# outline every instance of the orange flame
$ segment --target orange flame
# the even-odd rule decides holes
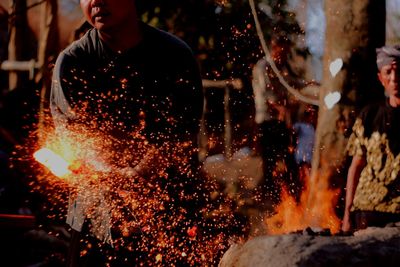
[[[315,179],[315,183],[311,185],[311,179],[306,179],[307,183],[304,190],[301,195],[300,203],[297,203],[295,199],[287,193],[286,189],[282,189],[281,202],[276,209],[276,215],[266,219],[266,222],[269,234],[283,234],[300,230],[310,227],[329,229],[333,233],[339,232],[340,226],[340,221],[336,215],[334,207],[337,201],[339,190],[329,190],[327,177],[318,177],[321,179]]]

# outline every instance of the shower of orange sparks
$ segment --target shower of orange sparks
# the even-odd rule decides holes
[[[123,246],[134,253],[150,255],[146,261],[154,264],[154,260],[164,263],[179,262],[214,263],[225,248],[228,236],[223,229],[229,229],[233,219],[231,213],[214,215],[210,211],[220,210],[220,200],[209,199],[209,192],[214,192],[217,188],[215,184],[205,179],[199,179],[189,166],[191,146],[186,143],[165,143],[156,154],[158,162],[154,165],[157,171],[153,171],[146,176],[147,180],[134,178],[126,169],[138,163],[152,148],[142,136],[140,132],[131,134],[136,142],[115,139],[101,132],[82,129],[79,125],[59,134],[50,132],[38,151],[34,153],[34,158],[58,178],[62,179],[61,183],[45,171],[42,181],[49,187],[40,186],[39,190],[46,189],[54,197],[53,185],[68,188],[68,193],[72,192],[72,196],[84,191],[82,199],[86,205],[85,212],[92,222],[91,233],[96,237],[104,220],[103,214],[110,214],[110,222],[116,235],[113,240],[116,247]],[[206,203],[201,211],[202,216],[193,212],[197,203]],[[172,166],[179,166],[176,173],[169,174],[166,170]],[[168,153],[175,155],[171,159],[158,156]],[[176,208],[178,203],[184,203],[181,208]],[[206,217],[197,222],[197,217]],[[187,207],[186,203],[194,203]]]

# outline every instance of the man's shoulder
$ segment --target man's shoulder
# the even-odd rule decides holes
[[[361,110],[360,115],[361,118],[372,116],[379,114],[380,112],[381,111],[386,109],[386,102],[384,101],[379,101],[377,102],[371,103],[367,105]]]
[[[86,55],[89,55],[94,53],[98,50],[99,42],[97,31],[93,28],[86,32],[84,36],[70,44],[68,47],[63,50],[63,54],[69,57],[73,57],[80,58]]]
[[[381,131],[386,127],[385,124],[389,110],[386,101],[377,101],[379,102],[371,103],[369,104],[362,109],[358,117],[366,130],[367,135],[369,135],[373,130],[377,130]]]
[[[178,37],[170,33],[143,23],[143,30],[144,34],[145,42],[149,44],[151,47],[159,49],[159,51],[167,51],[165,50],[171,51],[192,53],[192,51],[188,44]]]

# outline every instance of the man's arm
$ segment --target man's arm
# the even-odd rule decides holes
[[[69,73],[66,70],[68,66],[68,57],[62,51],[57,59],[53,72],[51,88],[50,99],[50,109],[53,121],[57,130],[60,126],[61,127],[65,128],[70,120],[74,119],[75,115],[71,108],[70,104],[65,94],[66,86],[65,80],[70,81],[74,81],[65,73]]]
[[[361,172],[366,165],[366,161],[364,157],[355,155],[352,160],[352,162],[349,168],[348,172],[346,188],[346,193],[345,208],[344,215],[342,223],[342,231],[347,232],[351,230],[352,228],[350,217],[350,210],[352,206],[356,189],[358,184]]]

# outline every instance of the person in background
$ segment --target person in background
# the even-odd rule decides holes
[[[295,132],[297,138],[294,156],[295,156],[295,160],[298,167],[298,173],[300,182],[304,184],[310,176],[311,165],[314,146],[316,121],[317,112],[312,105],[302,105],[298,112],[300,119],[294,123],[293,128]]]
[[[376,50],[377,56],[378,78],[385,90],[386,101],[369,105],[362,110],[353,127],[353,132],[349,140],[347,149],[353,158],[348,171],[346,190],[346,195],[344,215],[341,228],[344,232],[361,229],[371,226],[382,227],[389,223],[400,221],[400,122],[400,89],[399,85],[400,73],[400,45],[384,46]]]
[[[257,135],[256,149],[262,158],[263,164],[263,172],[264,176],[263,183],[259,185],[262,202],[275,204],[279,202],[282,187],[285,187],[290,192],[297,176],[293,154],[294,138],[292,127],[292,120],[293,104],[292,97],[281,83],[279,79],[266,59],[263,58],[257,62],[253,70],[253,78],[252,82],[254,95],[255,109],[256,137]],[[292,41],[285,36],[276,35],[272,37],[271,44],[271,57],[284,79],[292,86],[299,89],[304,87],[305,83],[293,70],[290,65],[288,56],[293,45]]]

